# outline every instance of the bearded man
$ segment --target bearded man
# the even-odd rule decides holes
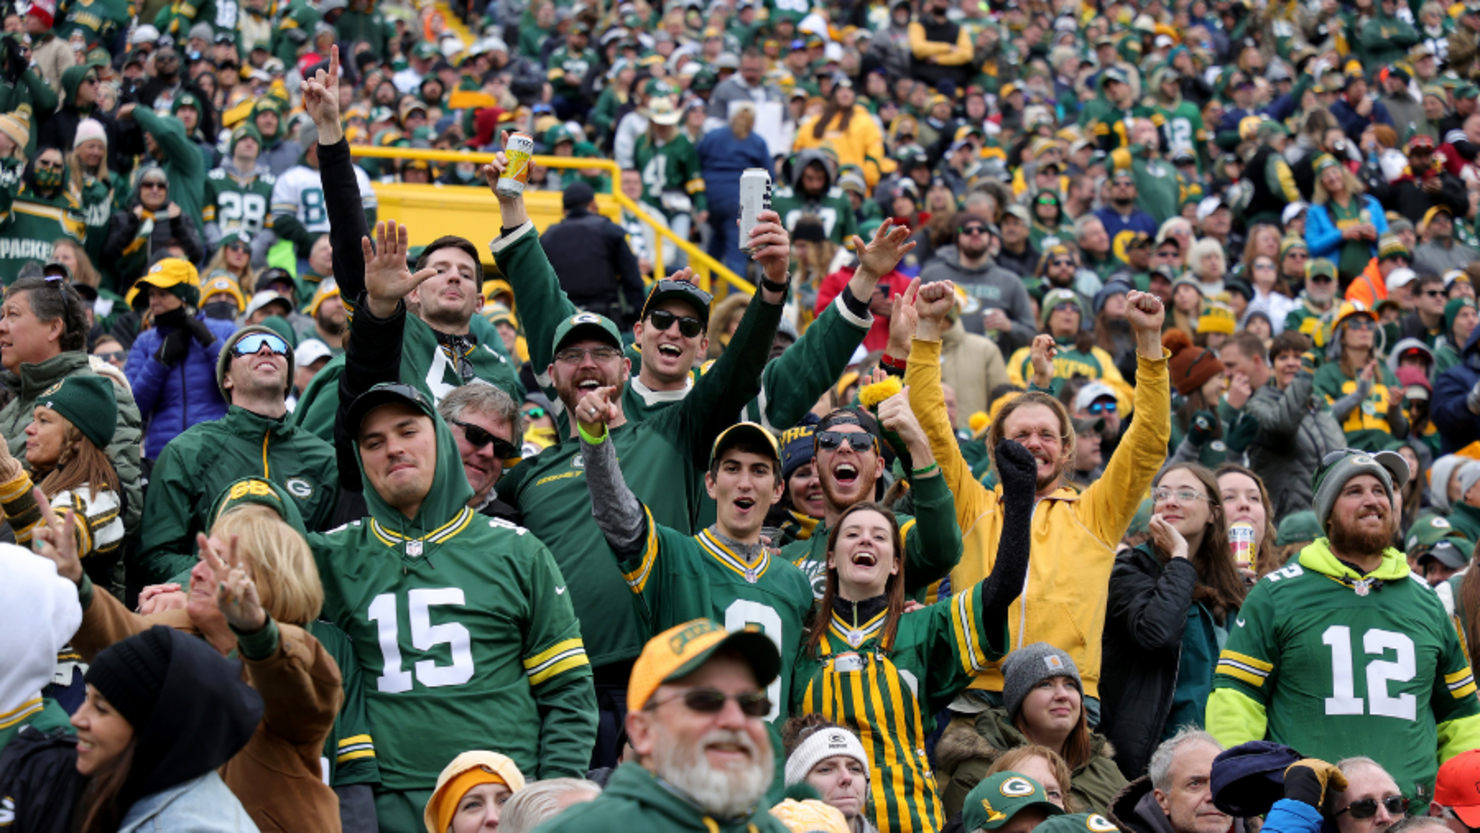
[[[1464,651],[1438,597],[1411,574],[1404,555],[1390,545],[1399,523],[1398,494],[1410,474],[1405,460],[1394,452],[1370,453],[1348,449],[1327,454],[1315,475],[1313,509],[1325,535],[1303,549],[1296,560],[1259,580],[1241,607],[1219,659],[1206,712],[1206,727],[1226,748],[1263,738],[1300,750],[1305,755],[1330,761],[1361,755],[1377,760],[1409,798],[1432,795],[1438,765],[1456,754],[1480,746],[1480,702]]]
[[[765,689],[778,675],[782,662],[774,642],[759,630],[742,629],[729,631],[710,619],[698,619],[669,628],[648,642],[633,667],[627,697],[626,730],[637,761],[619,765],[598,799],[569,809],[541,828],[548,833],[649,830],[714,830],[783,833],[788,829],[761,803],[774,775],[774,757],[766,721],[771,705]]]

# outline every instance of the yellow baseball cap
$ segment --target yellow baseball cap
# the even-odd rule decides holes
[[[143,285],[153,286],[170,291],[188,305],[195,306],[199,303],[200,295],[199,275],[194,265],[186,260],[178,258],[164,258],[152,266],[147,274],[139,278],[124,299],[131,307],[141,296],[148,298],[143,291]]]
[[[698,669],[718,650],[732,650],[744,657],[754,672],[758,686],[764,688],[777,678],[781,664],[779,651],[771,639],[759,630],[747,629],[728,631],[716,621],[702,618],[675,626],[657,635],[646,644],[631,673],[627,703],[629,710],[641,710],[661,685],[684,677]]]
[[[742,421],[727,428],[717,437],[712,448],[711,460],[716,459],[723,450],[747,438],[758,441],[758,444],[768,449],[779,469],[780,462],[780,451],[776,438],[762,426],[754,422]]]

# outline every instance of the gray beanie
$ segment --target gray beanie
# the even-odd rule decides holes
[[[1464,464],[1470,459],[1453,454],[1447,454],[1434,461],[1429,470],[1429,503],[1436,511],[1446,514],[1452,510],[1448,498],[1448,486],[1454,474]]]
[[[1465,502],[1465,497],[1480,479],[1480,461],[1469,461],[1458,469],[1458,484],[1460,488],[1459,502]]]
[[[1397,493],[1407,481],[1409,474],[1407,462],[1399,453],[1388,451],[1369,453],[1348,449],[1341,456],[1328,465],[1323,465],[1318,469],[1313,482],[1314,492],[1312,507],[1322,532],[1328,531],[1328,519],[1337,497],[1347,482],[1358,475],[1371,474],[1379,480],[1393,507],[1397,508]]]
[[[232,357],[232,351],[240,340],[251,334],[260,333],[283,337],[277,331],[263,324],[245,326],[233,333],[222,346],[218,356],[216,371],[216,379],[221,395],[229,405],[232,400],[229,391],[223,386]],[[292,389],[295,374],[294,357],[291,343],[288,344],[290,348],[287,354],[287,387],[284,392],[285,397]]]
[[[1023,701],[1029,692],[1045,679],[1061,676],[1072,679],[1077,689],[1083,694],[1083,686],[1077,667],[1069,654],[1042,641],[1022,647],[1008,655],[1002,665],[1004,680],[1003,697],[1010,721],[1016,719]]]

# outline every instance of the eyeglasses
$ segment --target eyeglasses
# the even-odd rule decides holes
[[[867,439],[871,441],[871,449],[877,453],[878,449],[878,438],[867,432],[819,431],[814,436],[814,441],[819,449],[831,452],[839,450],[845,442],[856,453],[861,453],[870,449],[860,447],[861,440]]]
[[[166,190],[168,186],[163,182],[155,180],[142,182],[140,185],[140,189],[151,189]]]
[[[703,322],[698,318],[691,316],[680,316],[665,310],[653,310],[647,318],[658,331],[667,331],[677,322],[681,336],[687,338],[694,338],[700,335],[703,330]]]
[[[1307,260],[1309,257],[1308,253],[1304,250],[1297,249],[1289,252],[1286,256],[1287,259]]]
[[[1275,269],[1274,263],[1254,263],[1253,268],[1257,270],[1267,270],[1271,271]]]
[[[716,714],[722,710],[727,700],[734,699],[747,717],[758,718],[766,717],[771,712],[771,702],[764,692],[748,692],[732,696],[718,690],[707,688],[696,688],[662,701],[654,701],[647,706],[654,709],[671,702],[682,700],[686,707],[695,712],[703,714]]]
[[[968,227],[961,227],[959,230],[962,235],[977,235],[986,233],[986,228],[983,226],[970,226]]]
[[[1113,400],[1092,402],[1085,410],[1092,415],[1109,414],[1115,414],[1118,410],[1118,403]]]
[[[477,425],[457,420],[449,420],[449,422],[463,429],[465,437],[470,445],[480,449],[492,444],[494,455],[501,459],[510,459],[520,456],[520,450],[512,443],[497,436]]]
[[[556,353],[555,360],[563,364],[571,365],[580,363],[585,357],[589,356],[598,363],[609,363],[621,358],[622,352],[613,347],[605,346],[591,348],[569,348]]]
[[[1363,820],[1375,817],[1379,804],[1379,800],[1374,798],[1367,798],[1354,801],[1346,807],[1336,812],[1337,816],[1349,812],[1353,819]],[[1400,816],[1406,813],[1410,801],[1402,796],[1387,796],[1380,801],[1381,805],[1393,816]]]
[[[289,348],[285,340],[275,334],[261,333],[253,333],[238,340],[232,347],[232,355],[238,357],[254,355],[266,346],[271,353],[285,356],[289,355]]]
[[[1153,500],[1157,503],[1161,503],[1173,498],[1179,503],[1189,503],[1201,500],[1210,500],[1207,496],[1193,489],[1184,487],[1175,489],[1164,487],[1158,487],[1152,491]]]

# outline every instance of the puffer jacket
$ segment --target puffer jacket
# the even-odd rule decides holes
[[[1170,390],[1166,358],[1150,359],[1140,355],[1134,392],[1136,414],[1099,480],[1081,492],[1064,485],[1039,501],[1032,516],[1032,552],[1028,578],[1021,596],[1012,603],[1008,617],[1011,649],[1042,640],[1073,656],[1087,696],[1098,697],[1107,588],[1117,548],[1165,458],[1170,431]],[[905,376],[911,403],[954,498],[963,543],[961,560],[951,575],[951,587],[971,587],[986,578],[995,563],[1004,520],[999,489],[988,489],[971,473],[946,414],[939,375],[941,342],[914,339]],[[999,663],[990,663],[971,687],[1000,691],[1004,685]]]
[[[1272,381],[1256,390],[1242,409],[1245,416],[1254,419],[1258,426],[1257,435],[1247,450],[1250,468],[1261,477],[1270,494],[1275,518],[1282,518],[1291,513],[1310,509],[1313,497],[1312,477],[1323,456],[1333,450],[1347,447],[1345,435],[1321,397],[1313,395],[1314,375],[1302,369],[1284,391],[1277,388]]]
[[[948,725],[936,747],[938,780],[943,784],[942,802],[948,818],[959,813],[970,790],[984,779],[993,763],[1002,753],[1028,743],[1027,739],[1008,719],[1006,709],[991,707],[976,716],[957,716]],[[1071,809],[1077,812],[1105,812],[1114,796],[1127,783],[1114,762],[1115,749],[1101,733],[1091,734],[1091,759],[1072,771],[1068,799],[1074,805]]]
[[[197,319],[203,321],[218,339],[208,347],[202,347],[195,339],[191,339],[186,358],[174,366],[165,365],[155,357],[165,336],[174,332],[174,328],[165,327],[149,329],[140,333],[130,350],[124,371],[132,387],[141,417],[146,424],[144,457],[156,459],[168,442],[188,428],[200,422],[220,419],[228,408],[216,381],[216,367],[220,349],[236,328],[232,322],[209,318],[199,313]]]
[[[1468,408],[1467,397],[1480,378],[1480,327],[1476,327],[1461,352],[1461,362],[1445,371],[1435,380],[1431,403],[1433,424],[1439,429],[1442,455],[1453,453],[1480,439],[1480,422]]]

